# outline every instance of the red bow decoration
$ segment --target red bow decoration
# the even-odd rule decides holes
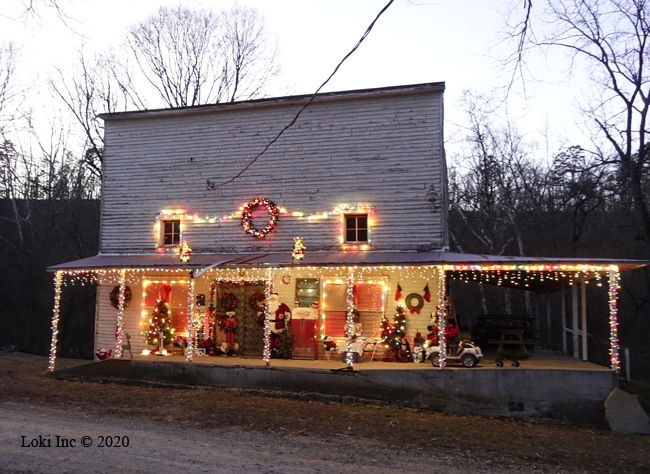
[[[410,314],[413,314],[414,312],[418,314],[420,314],[420,306],[418,305],[414,306],[409,306]]]

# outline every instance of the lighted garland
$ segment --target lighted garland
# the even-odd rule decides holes
[[[445,282],[445,271],[442,267],[438,267],[438,304],[437,308],[438,316],[438,327],[439,349],[439,368],[442,369],[446,366],[446,352],[444,332],[446,324],[445,297],[446,299]]]
[[[266,237],[269,233],[275,229],[278,220],[279,208],[273,202],[266,198],[256,198],[256,199],[244,205],[243,210],[242,225],[244,229],[248,234],[261,239]],[[269,221],[265,228],[261,230],[255,229],[252,224],[252,215],[255,208],[260,205],[266,207],[269,214]]]
[[[56,271],[54,279],[55,293],[53,313],[51,325],[52,334],[49,363],[48,368],[49,371],[54,371],[55,363],[57,348],[58,336],[58,325],[60,313],[61,284],[63,273],[62,271]]]
[[[620,369],[620,347],[618,337],[617,302],[618,296],[618,292],[620,288],[620,275],[618,271],[614,270],[610,270],[609,291],[608,290],[609,302],[609,317],[610,339],[610,364],[612,369],[617,373]]]
[[[346,361],[348,370],[352,370],[353,366],[353,353],[351,352],[352,346],[352,339],[354,311],[353,305],[354,299],[354,279],[352,274],[348,274],[347,283],[347,308],[346,317],[347,321],[346,334]]]
[[[194,294],[195,282],[193,272],[190,272],[190,277],[188,291],[187,313],[188,317],[187,322],[187,327],[188,337],[187,335],[186,358],[186,362],[192,362],[194,353],[194,347],[195,337],[193,313],[194,307]]]
[[[273,291],[273,270],[269,268],[266,276],[264,294],[264,336],[263,359],[266,365],[270,366],[270,325],[269,302],[270,296]]]
[[[120,309],[119,298],[121,285],[116,285],[113,289],[110,294],[110,301],[112,306],[117,309]],[[128,306],[132,298],[132,294],[131,290],[129,286],[124,286],[124,292],[123,299],[124,297],[123,306],[124,308]]]
[[[126,279],[126,268],[121,270],[120,284],[116,287],[118,290],[118,303],[117,307],[118,311],[116,329],[116,344],[114,358],[118,359],[121,358],[123,335],[123,323],[124,309],[127,305],[126,300],[126,289],[128,288],[125,283]]]
[[[215,302],[216,283],[214,280],[211,284],[210,289],[210,297],[208,307],[208,312],[211,318],[214,318],[216,313]]]

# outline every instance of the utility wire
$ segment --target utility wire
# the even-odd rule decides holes
[[[292,121],[283,128],[264,148],[264,149],[237,174],[228,180],[219,184],[213,183],[207,180],[206,189],[213,190],[226,185],[234,181],[243,175],[270,147],[274,143],[280,138],[285,131],[295,124],[300,115],[312,102],[320,91],[332,78],[337,72],[341,66],[359,47],[369,34],[380,17],[390,6],[395,0],[390,0],[379,13],[353,48],[340,62],[331,74],[312,95],[308,101],[295,115]]]

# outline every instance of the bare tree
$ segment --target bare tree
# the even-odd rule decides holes
[[[263,19],[254,8],[240,6],[236,4],[230,10],[222,12],[219,19],[221,35],[221,49],[223,61],[223,75],[228,101],[233,102],[239,97],[254,97],[260,94],[265,85],[274,77],[278,75],[280,68],[276,61],[277,43],[270,40],[266,32]]]
[[[120,66],[115,67],[116,60],[111,52],[89,59],[82,48],[78,53],[78,61],[76,70],[64,72],[61,68],[56,68],[56,75],[48,79],[48,85],[52,91],[66,106],[82,130],[87,144],[82,160],[85,165],[97,176],[101,176],[102,169],[104,145],[103,124],[98,118],[98,114],[115,112],[125,110],[130,104],[134,103],[133,96],[127,91],[128,76],[116,76],[125,70]]]
[[[128,32],[127,43],[141,72],[167,107],[180,107],[228,101],[257,96],[268,81],[280,71],[276,61],[276,48],[274,42],[270,40],[265,30],[263,19],[255,9],[236,5],[229,11],[218,14],[204,10],[193,10],[181,5],[174,7],[161,7],[156,14],[133,26]],[[127,88],[132,89],[138,86],[131,82]]]
[[[9,122],[15,118],[15,109],[8,110],[11,103],[23,92],[20,88],[16,86],[14,78],[16,70],[19,54],[18,50],[14,43],[10,42],[0,46],[0,135],[4,130],[4,126]]]
[[[558,49],[564,50],[570,59],[572,67],[586,67],[592,87],[582,102],[582,114],[592,126],[595,133],[603,137],[611,151],[601,150],[601,156],[613,157],[613,161],[619,168],[622,182],[630,197],[645,240],[650,244],[650,210],[646,185],[650,154],[648,148],[648,112],[650,108],[650,74],[648,68],[650,57],[650,3],[646,0],[544,0],[541,8],[536,6],[536,13],[541,22],[532,35],[528,21],[524,51]]]

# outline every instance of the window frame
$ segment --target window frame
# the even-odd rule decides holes
[[[344,213],[343,216],[343,244],[350,244],[369,245],[370,241],[370,228],[369,224],[370,222],[369,213]],[[354,230],[356,238],[356,240],[348,240],[348,218],[355,218],[355,226]],[[358,222],[359,218],[362,218],[365,217],[366,221],[365,229],[360,229]],[[366,240],[359,240],[359,230],[365,230],[366,234]]]
[[[173,248],[179,246],[182,239],[182,219],[178,218],[171,219],[160,219],[160,239],[159,246],[163,248]],[[178,233],[175,233],[173,228],[172,230],[171,235],[172,244],[165,244],[165,238],[167,234],[165,228],[167,223],[178,223]],[[178,242],[174,243],[174,238],[176,235]]]

